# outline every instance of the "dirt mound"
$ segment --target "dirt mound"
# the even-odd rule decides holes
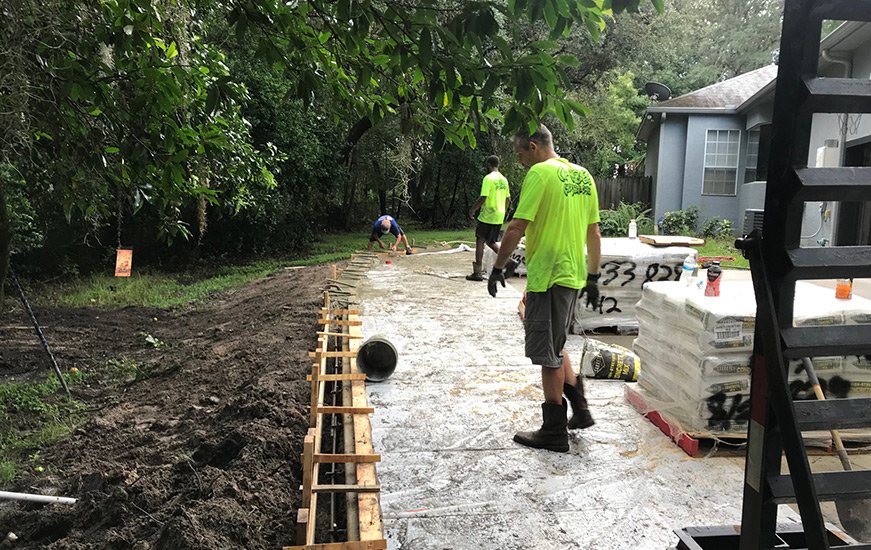
[[[273,548],[293,543],[301,477],[299,458],[308,422],[306,411],[309,389],[304,379],[312,364],[306,353],[316,347],[316,307],[323,302],[320,289],[330,274],[327,266],[284,271],[222,295],[196,308],[173,311],[133,308],[116,311],[41,309],[37,313],[61,366],[95,374],[79,392],[95,412],[67,438],[41,451],[40,459],[50,474],[18,481],[10,490],[79,497],[75,506],[0,503],[0,537],[13,530],[19,541],[0,543],[0,548],[102,549],[109,548],[168,550],[237,548]],[[0,319],[1,334],[11,334],[0,356],[0,377],[26,377],[29,373],[48,369],[37,339],[20,328],[24,320]],[[111,375],[109,360],[122,357],[129,370]]]

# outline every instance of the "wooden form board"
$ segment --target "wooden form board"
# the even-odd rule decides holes
[[[655,246],[703,246],[706,240],[693,237],[656,235],[643,235],[639,237],[640,242]]]
[[[377,540],[331,543],[318,544],[299,546],[286,546],[281,550],[384,550],[388,547],[386,540],[382,538]]]
[[[360,536],[361,541],[370,541],[383,539],[382,520],[379,494],[359,493],[357,498]],[[371,431],[371,423],[369,417],[365,415],[355,415],[353,419],[355,439],[355,452],[363,454],[374,454]],[[377,485],[375,463],[356,463],[357,485]],[[352,381],[352,407],[368,407],[368,400],[366,394],[365,381]],[[357,351],[361,344],[359,339],[349,340],[349,349]],[[350,358],[351,373],[359,374],[355,358]],[[350,327],[350,334],[361,335],[361,330],[358,325]],[[350,315],[350,319],[357,320],[357,315]]]
[[[316,360],[307,379],[312,384],[311,395],[310,427],[304,441],[303,464],[303,507],[297,513],[297,546],[284,548],[316,550],[376,550],[386,548],[381,525],[380,488],[376,480],[374,463],[380,461],[380,455],[374,453],[371,438],[371,425],[367,416],[375,411],[368,405],[365,391],[364,376],[356,367],[356,356],[362,337],[359,327],[363,324],[357,319],[358,310],[330,309],[330,292],[324,291],[324,307],[320,309],[318,323],[326,326],[319,333],[317,350],[308,354]],[[328,544],[314,544],[318,495],[325,492],[357,494],[360,541]],[[354,428],[355,447],[353,453],[337,454],[320,453],[321,443],[321,421],[325,414],[351,414]],[[357,483],[353,485],[317,485],[319,465],[323,463],[345,463],[347,467],[356,467]],[[324,406],[325,381],[350,381],[352,397],[350,406]],[[350,362],[350,374],[326,374],[327,358]],[[328,351],[329,336],[341,336],[342,351]],[[331,324],[339,330],[347,326],[349,332],[330,332]],[[335,319],[335,315],[346,319]]]

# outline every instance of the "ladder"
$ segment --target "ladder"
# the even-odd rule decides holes
[[[871,497],[871,471],[812,473],[802,436],[803,431],[871,427],[871,399],[837,399],[825,401],[793,401],[787,381],[787,361],[796,358],[871,353],[871,326],[793,327],[793,308],[797,280],[871,277],[871,246],[800,248],[803,202],[871,200],[871,168],[807,168],[813,113],[871,113],[871,80],[817,77],[822,21],[871,21],[871,0],[786,0],[776,89],[763,231],[756,230],[736,243],[750,260],[757,307],[751,393],[751,418],[749,422],[741,533],[732,528],[689,528],[678,531],[679,549],[738,548],[742,550],[789,548],[824,550],[831,548],[871,549],[871,544],[847,545],[826,528],[819,502]],[[777,505],[796,502],[802,521],[801,526],[777,526]],[[785,453],[790,474],[781,474],[781,459]]]

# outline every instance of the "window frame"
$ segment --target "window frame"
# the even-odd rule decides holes
[[[747,147],[745,153],[744,183],[751,183],[760,181],[758,171],[760,154],[761,134],[761,127],[756,127],[751,129],[746,130],[747,136]],[[756,146],[755,161],[752,167],[749,162],[750,158],[750,154],[751,136],[755,134],[757,137]],[[752,169],[756,177],[752,180],[747,180],[747,172]]]
[[[705,147],[703,159],[703,169],[701,191],[701,195],[705,196],[726,197],[733,197],[737,196],[738,186],[738,176],[740,165],[740,156],[741,134],[742,130],[735,128],[707,128],[705,138]],[[709,141],[709,134],[712,132],[737,132],[737,151],[735,154],[735,167],[725,166],[709,166],[707,165]],[[735,174],[732,191],[731,193],[714,193],[705,191],[705,176],[709,168],[713,169],[728,170],[734,170]]]

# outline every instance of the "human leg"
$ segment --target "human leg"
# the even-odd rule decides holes
[[[476,228],[476,238],[475,259],[473,263],[473,273],[465,277],[467,280],[476,281],[484,281],[483,264],[482,265],[483,258],[483,253],[484,241],[483,237],[479,235],[481,231],[481,222],[478,222],[478,226]]]
[[[539,430],[520,432],[514,435],[514,441],[526,446],[561,452],[569,451],[567,424],[567,404],[562,398],[562,390],[564,381],[562,365],[562,359],[554,355],[552,327],[552,305],[553,293],[549,290],[545,292],[527,292],[526,313],[524,324],[526,335],[526,354],[533,362],[541,366],[542,380],[545,401],[542,405],[543,424]]]

